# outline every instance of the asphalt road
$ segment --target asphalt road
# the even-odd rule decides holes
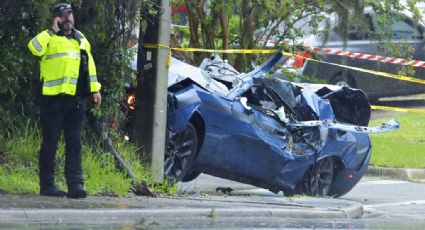
[[[340,198],[350,200],[362,203],[364,206],[365,214],[362,218],[383,218],[392,219],[415,220],[420,220],[425,221],[425,184],[398,180],[382,180],[378,178],[369,178],[365,177],[352,191]]]
[[[340,198],[357,202],[363,204],[365,212],[364,218],[395,218],[408,220],[411,219],[425,221],[425,184],[399,180],[385,179],[381,179],[377,177],[364,177],[350,192]],[[256,194],[262,196],[277,197],[281,197],[282,193],[275,194],[263,189],[244,184],[202,174],[199,178],[192,182],[182,184],[180,188],[180,193],[186,193],[190,191],[190,193],[215,194],[215,187],[232,187],[235,191],[231,195],[241,195]]]
[[[215,222],[217,228],[227,226],[235,227],[278,228],[286,228],[297,229],[302,228],[325,229],[425,229],[425,184],[399,180],[387,179],[381,179],[377,177],[364,177],[354,189],[339,199],[350,200],[363,204],[364,210],[364,214],[361,219],[344,220],[340,219],[273,219],[266,219],[256,220],[248,218],[238,219],[221,219]],[[185,188],[189,190],[204,193],[208,191],[213,191],[215,186],[226,186],[234,188],[238,194],[243,194],[244,189],[248,193],[255,193],[262,196],[280,196],[281,194],[274,194],[266,190],[260,189],[246,185],[205,175],[201,175],[196,181],[182,185],[182,192]],[[191,220],[187,223],[191,226],[204,227],[199,221]]]

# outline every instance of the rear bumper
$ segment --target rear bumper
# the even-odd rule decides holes
[[[362,166],[357,170],[344,169],[339,172],[333,183],[330,193],[338,197],[343,195],[350,191],[360,180],[361,179],[368,168],[371,155],[370,149],[369,152]]]

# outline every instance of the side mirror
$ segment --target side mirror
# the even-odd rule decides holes
[[[252,111],[252,107],[248,106],[247,103],[247,99],[246,97],[242,97],[241,96],[240,101],[244,108],[248,111]]]

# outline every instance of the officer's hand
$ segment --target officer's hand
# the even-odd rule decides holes
[[[58,23],[62,23],[63,19],[60,17],[54,17],[53,21],[52,22],[52,30],[56,33],[60,31],[60,29],[58,25]]]
[[[96,108],[100,107],[102,99],[100,92],[97,92],[93,94],[93,98],[95,107]]]

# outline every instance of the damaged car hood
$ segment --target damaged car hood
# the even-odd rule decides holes
[[[241,97],[241,94],[256,84],[262,84],[272,88],[278,93],[281,99],[287,103],[289,107],[299,107],[299,114],[311,109],[314,114],[316,119],[309,119],[298,117],[298,119],[289,119],[283,116],[282,121],[289,127],[321,127],[366,134],[373,133],[380,133],[399,129],[400,125],[399,122],[393,119],[378,126],[372,128],[367,126],[370,119],[371,108],[366,95],[362,90],[338,86],[323,84],[295,83],[275,78],[270,78],[266,77],[266,73],[284,58],[283,52],[277,52],[265,61],[265,63],[248,73],[237,74],[234,69],[224,78],[217,79],[227,82],[232,82],[233,86],[226,95],[227,98],[232,99]],[[229,70],[228,63],[216,58],[212,66],[204,61],[200,67],[209,68],[207,72],[216,73],[220,72],[210,66],[220,68],[216,65],[221,62],[225,65],[225,70]],[[352,104],[356,106],[346,110],[348,104]],[[277,114],[281,111],[273,111]]]
[[[192,80],[195,83],[206,90],[223,96],[228,94],[229,91],[225,85],[215,80],[204,70],[191,65],[185,63],[173,57],[171,63],[169,70],[168,83],[168,87],[176,84],[188,79]]]

